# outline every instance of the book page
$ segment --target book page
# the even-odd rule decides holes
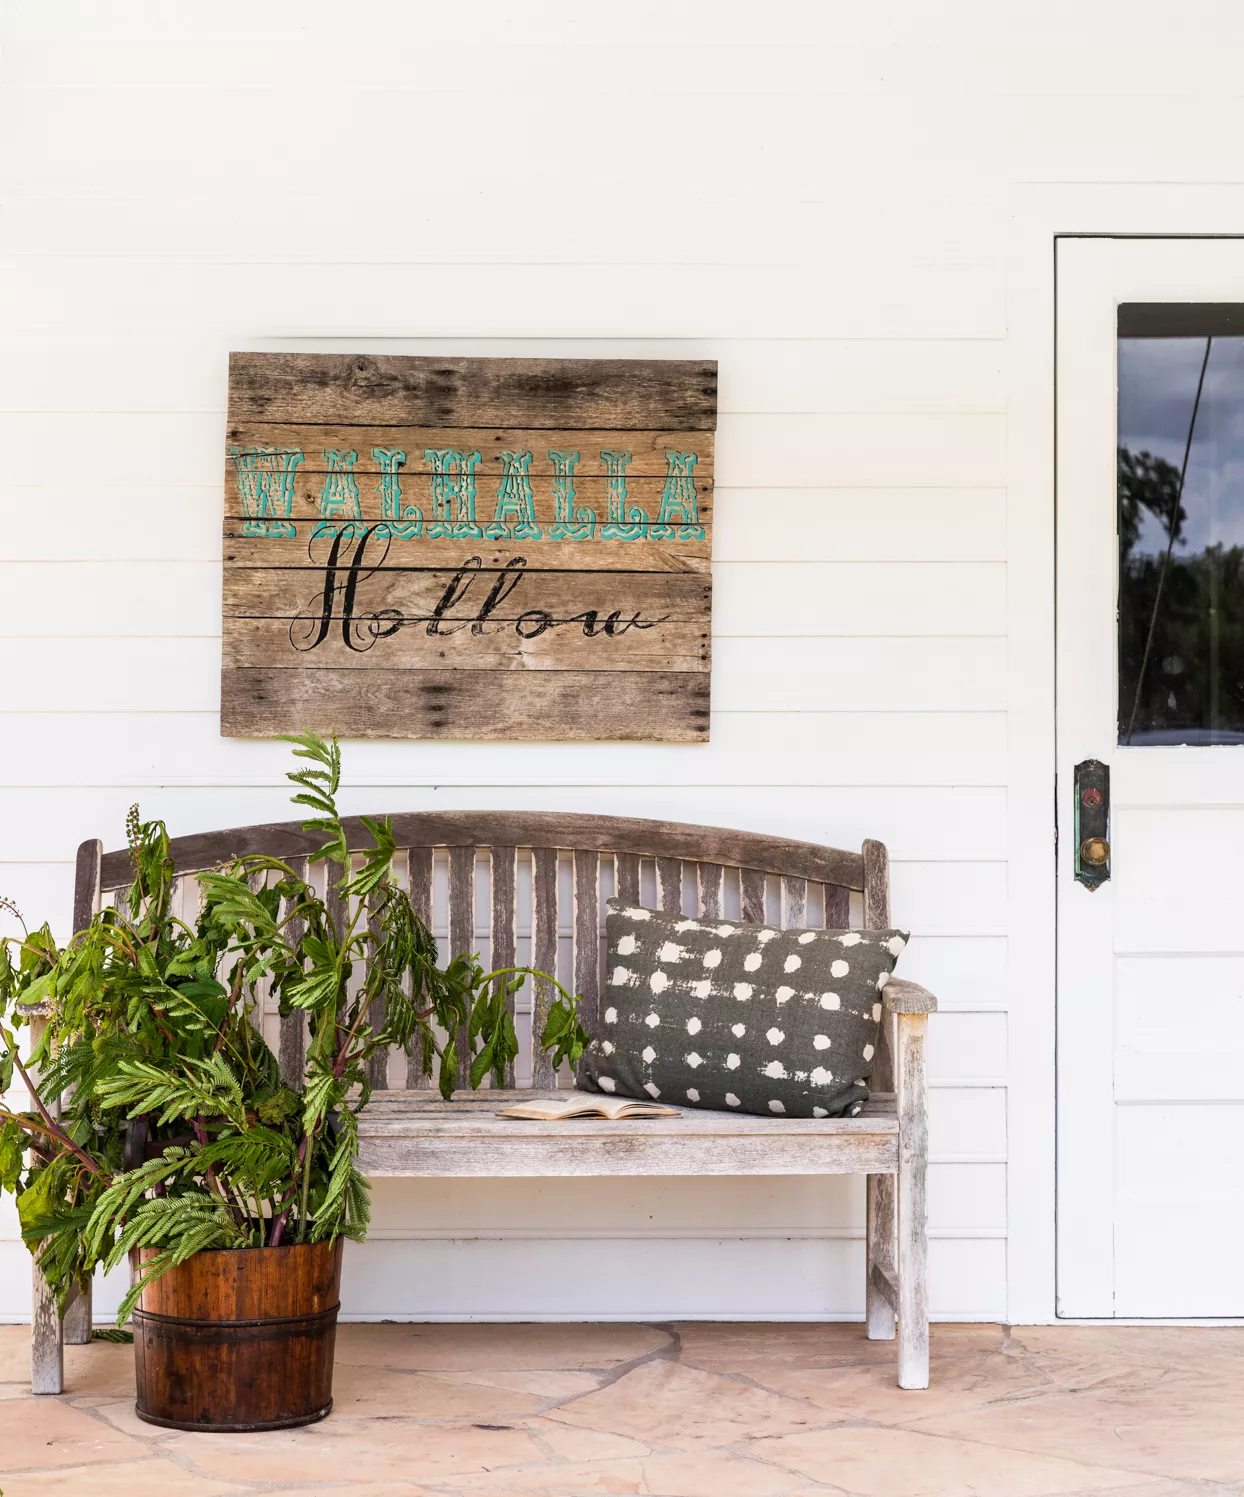
[[[613,1121],[631,1118],[678,1116],[677,1110],[627,1098],[613,1098],[575,1093],[565,1098],[539,1098],[501,1110],[497,1115],[503,1117],[551,1121],[584,1117],[598,1117]]]

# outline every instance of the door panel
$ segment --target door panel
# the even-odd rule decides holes
[[[1232,1242],[1244,1225],[1244,1194],[1238,1163],[1244,1143],[1244,784],[1244,244],[1241,240],[1060,240],[1057,251],[1059,960],[1058,1063],[1059,1313],[1072,1316],[1244,1316],[1244,1279],[1196,1269],[1207,1245]],[[1074,880],[1073,767],[1091,757],[1111,767],[1110,879],[1094,892]]]
[[[1244,1052],[1244,956],[1131,955],[1116,960],[1116,1032],[1115,1097],[1117,1103],[1179,1101],[1187,1096],[1191,1075],[1197,1095],[1209,1101],[1244,1101],[1244,1068],[1239,1061]],[[1172,1007],[1185,1019],[1181,1027],[1172,1026]]]
[[[1244,1234],[1244,1185],[1238,1165],[1244,1146],[1244,1109],[1234,1104],[1160,1105],[1118,1107],[1118,1183],[1116,1209],[1116,1315],[1131,1317],[1224,1317],[1242,1313],[1237,1277],[1230,1267],[1231,1247]]]
[[[1244,907],[1244,807],[1201,807],[1185,803],[1182,807],[1162,806],[1116,810],[1112,818],[1112,873],[1116,905],[1114,944],[1115,954],[1150,951],[1217,952],[1239,950]],[[1187,776],[1196,781],[1195,766]]]

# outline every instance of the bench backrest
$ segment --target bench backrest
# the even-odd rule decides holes
[[[859,853],[748,832],[654,820],[543,812],[433,811],[395,814],[391,820],[399,851],[395,863],[415,910],[440,935],[443,954],[479,951],[486,940],[490,968],[516,964],[520,940],[528,949],[528,965],[555,975],[583,996],[581,1012],[589,1031],[596,1025],[602,982],[603,901],[609,893],[668,912],[765,922],[770,913],[783,928],[806,926],[884,928],[889,925],[888,858],[883,843],[867,840]],[[170,844],[179,882],[192,885],[195,875],[243,854],[264,854],[285,860],[302,876],[321,840],[290,822],[256,825],[177,838]],[[79,848],[74,913],[76,930],[132,877],[128,850],[104,853],[98,840]],[[516,1015],[522,1053],[521,1080],[538,1089],[557,1086],[548,1058],[530,1040],[542,1030],[552,990],[537,980],[529,1012]],[[303,1015],[280,1020],[280,1060],[284,1075],[300,1073],[304,1041]],[[883,1034],[873,1074],[874,1091],[892,1089],[889,1037]],[[358,817],[344,820],[351,849],[369,847],[370,839]],[[384,1057],[378,1057],[371,1081],[380,1088],[390,1084]],[[404,1084],[415,1090],[431,1084],[411,1063]],[[189,917],[198,896],[196,889],[182,894]],[[468,1062],[461,1045],[460,1074]]]

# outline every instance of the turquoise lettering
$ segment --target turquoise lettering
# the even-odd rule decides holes
[[[380,490],[382,520],[390,535],[396,538],[413,538],[421,535],[423,519],[422,510],[417,505],[403,503],[399,468],[407,461],[406,452],[400,449],[372,448],[372,456],[381,468]]]
[[[353,469],[357,461],[357,453],[353,451],[324,450],[323,455],[328,465],[320,497],[321,516],[325,521],[338,519],[361,520],[362,516],[358,488]]]
[[[305,460],[302,450],[258,446],[244,449],[230,446],[227,452],[234,466],[244,520],[242,530],[243,535],[294,538],[297,533],[296,524],[291,521],[294,492],[295,469]]]
[[[652,539],[673,539],[676,525],[678,540],[704,540],[705,532],[698,519],[698,499],[692,471],[697,461],[697,454],[667,451],[667,474],[657,522],[649,527],[648,534]]]
[[[608,475],[608,522],[601,530],[601,538],[628,541],[644,539],[648,528],[648,515],[640,505],[628,505],[626,470],[632,461],[632,453],[602,450],[599,455]]]
[[[571,540],[591,540],[595,534],[596,516],[594,510],[586,506],[575,507],[574,470],[580,459],[580,453],[548,450],[547,455],[555,470],[552,485],[556,519],[549,532],[552,539]]]
[[[425,449],[424,456],[432,466],[431,493],[434,519],[428,524],[425,533],[428,538],[482,538],[483,533],[476,521],[475,510],[476,491],[475,470],[481,455],[478,451],[467,454],[451,449]]]
[[[532,453],[505,451],[499,454],[502,470],[493,522],[485,528],[487,538],[540,539],[543,533],[535,521],[533,494],[529,474]]]

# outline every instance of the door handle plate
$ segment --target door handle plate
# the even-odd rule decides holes
[[[1111,874],[1110,821],[1110,770],[1108,765],[1090,758],[1076,765],[1074,775],[1075,802],[1074,817],[1075,879],[1092,891],[1109,879]]]

